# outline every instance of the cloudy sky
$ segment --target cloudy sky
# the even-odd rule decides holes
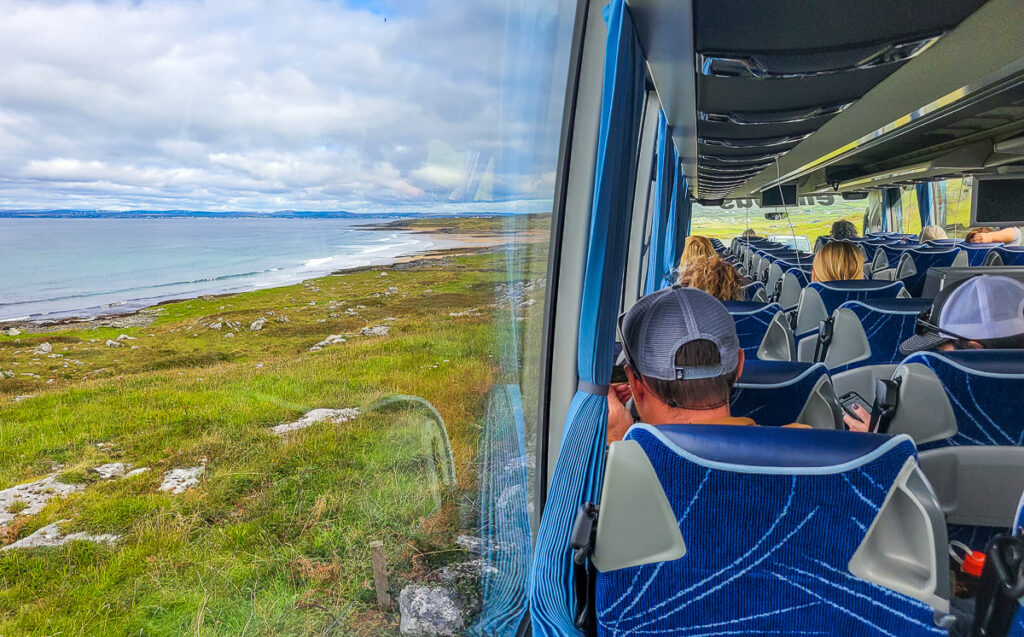
[[[545,209],[551,197],[571,27],[570,2],[562,0],[320,0],[98,1],[0,0],[0,208],[418,211]]]

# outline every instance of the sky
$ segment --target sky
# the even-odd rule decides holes
[[[348,210],[358,212],[473,212],[540,211],[550,209],[572,22],[568,0],[347,0],[76,1],[0,0],[0,209]]]

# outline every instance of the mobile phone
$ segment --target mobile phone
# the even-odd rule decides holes
[[[858,405],[862,408],[870,415],[872,411],[872,405],[856,392],[851,391],[839,398],[840,404],[845,412],[850,415],[857,417],[852,408],[856,405]]]
[[[628,382],[628,379],[626,375],[624,366],[618,365],[613,366],[610,383],[613,384],[623,384]]]

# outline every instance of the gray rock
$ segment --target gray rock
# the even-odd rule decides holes
[[[102,479],[107,479],[124,476],[128,468],[126,464],[118,462],[101,465],[94,468],[94,471],[98,473]]]
[[[32,352],[33,353],[39,355],[48,354],[52,352],[52,345],[48,342],[44,342],[37,346]]]
[[[457,635],[465,626],[462,604],[453,590],[447,587],[431,587],[413,584],[403,588],[399,596],[399,608],[401,616],[400,631],[403,635],[418,636]]]
[[[470,554],[479,555],[483,555],[485,547],[484,546],[484,541],[478,537],[467,535],[459,535],[456,540],[457,545],[467,550]]]
[[[250,331],[258,331],[262,329],[266,323],[268,319],[261,317],[251,323],[249,327]]]
[[[114,340],[110,339],[107,339],[105,344],[109,347],[121,347],[122,343],[119,341]]]

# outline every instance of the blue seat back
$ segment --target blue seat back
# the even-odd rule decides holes
[[[1024,419],[1020,415],[1021,403],[1019,393],[1024,385],[1024,350],[961,350],[948,352],[922,352],[906,357],[904,365],[918,363],[930,369],[940,381],[947,395],[956,420],[957,432],[952,437],[919,445],[923,449],[954,445],[987,445],[1024,446]]]
[[[995,252],[999,254],[1003,264],[1009,266],[1024,265],[1024,246],[1002,246],[994,249]]]
[[[782,311],[782,307],[776,303],[737,302],[733,301],[724,303],[727,309],[734,319],[740,346],[747,359],[754,359],[770,323],[775,314]]]
[[[731,412],[734,416],[752,418],[760,425],[774,427],[786,425],[796,421],[812,391],[822,377],[828,376],[828,371],[823,364],[817,363],[749,360],[745,365],[740,378],[734,387],[731,403]]]
[[[923,289],[928,269],[932,267],[947,267],[951,265],[960,251],[959,245],[956,247],[949,247],[933,248],[929,247],[912,250],[906,253],[915,263],[916,273],[901,279],[911,296],[920,297]]]
[[[758,281],[754,281],[742,287],[741,290],[744,296],[744,301],[748,302],[752,302],[757,292],[765,289],[764,284]],[[761,302],[759,305],[763,305]]]
[[[973,244],[963,243],[958,246],[967,252],[968,264],[970,267],[983,266],[989,253],[995,249],[1003,246],[1003,243],[985,243]]]
[[[899,344],[914,335],[918,318],[922,312],[930,308],[933,303],[929,299],[910,299],[891,299],[847,302],[840,306],[853,312],[859,319],[870,348],[870,356],[860,361],[832,368],[831,372],[836,373],[868,365],[899,363],[904,357],[899,351]]]
[[[856,300],[883,299],[895,299],[904,287],[902,283],[890,281],[858,280],[848,281],[816,282],[809,283],[807,287],[815,289],[821,298],[827,314],[831,315],[839,306],[846,302]]]
[[[687,425],[636,425],[625,435],[645,451],[678,522],[687,552],[679,559],[597,573],[596,608],[599,635],[842,635],[907,637],[947,635],[936,625],[930,605],[852,575],[849,565],[901,471],[916,452],[909,438],[817,430]]]
[[[920,246],[920,244],[897,244],[895,245],[885,244],[876,247],[874,252],[868,251],[872,254],[873,260],[877,255],[877,251],[882,251],[886,258],[887,265],[884,267],[895,268],[898,264],[903,254],[908,251]]]

